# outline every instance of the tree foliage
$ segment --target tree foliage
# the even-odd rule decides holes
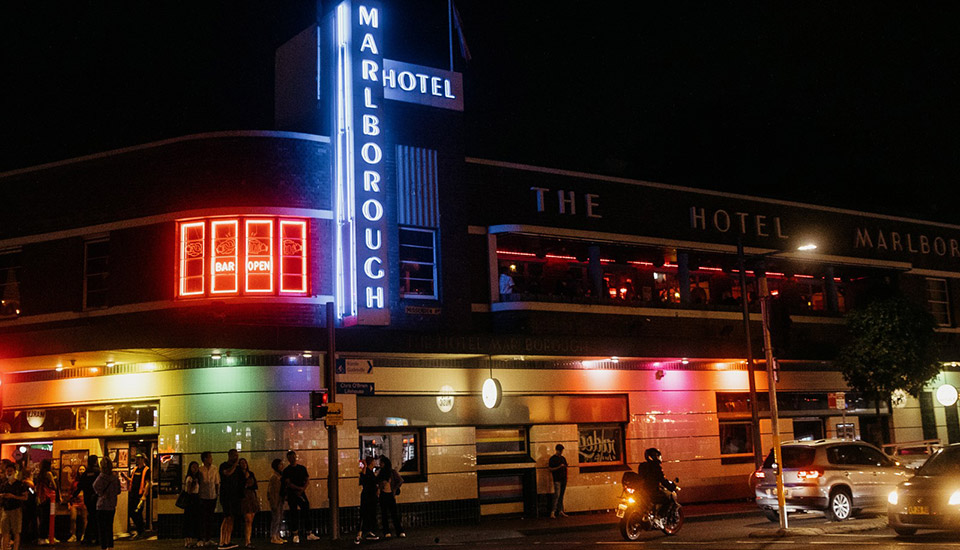
[[[927,382],[938,374],[941,368],[935,330],[937,324],[932,315],[921,306],[901,296],[893,296],[872,302],[864,308],[851,311],[847,317],[847,325],[851,339],[838,355],[837,364],[849,386],[855,390],[874,394],[883,399],[888,398],[894,390],[904,389],[916,397]]]

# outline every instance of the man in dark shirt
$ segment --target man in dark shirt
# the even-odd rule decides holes
[[[305,521],[309,516],[310,505],[306,493],[306,489],[309,482],[309,475],[305,467],[297,463],[297,453],[291,450],[287,454],[288,466],[282,471],[282,488],[287,500],[289,511],[289,520],[290,530],[293,534],[293,543],[299,543],[302,533],[306,530]],[[317,540],[320,538],[311,532],[307,532],[306,540]]]
[[[566,460],[562,455],[564,448],[563,444],[557,444],[555,448],[555,454],[551,456],[548,462],[548,469],[552,473],[554,490],[553,497],[554,497],[550,515],[551,518],[562,517],[568,517],[563,508],[563,498],[567,482],[567,471],[568,465]]]
[[[6,462],[3,471],[4,478],[0,484],[0,532],[0,548],[4,549],[19,550],[22,521],[22,514],[21,509],[27,498],[27,486],[17,478],[17,471],[14,463]],[[12,539],[12,548],[10,545]]]
[[[226,550],[237,548],[237,544],[231,542],[235,519],[241,517],[241,503],[243,496],[244,481],[242,472],[238,467],[239,455],[237,449],[229,449],[228,454],[228,460],[220,465],[219,469],[220,485],[220,500],[223,512],[223,520],[221,526],[219,549]]]

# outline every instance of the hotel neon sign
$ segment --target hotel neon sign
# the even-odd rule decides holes
[[[178,222],[178,273],[177,298],[195,298],[207,296],[256,295],[305,295],[309,292],[307,255],[308,221],[304,219],[253,216],[249,217],[228,217]]]
[[[389,325],[387,284],[388,276],[385,237],[387,226],[385,211],[383,166],[384,160],[381,106],[384,92],[382,81],[383,56],[380,47],[382,36],[379,4],[371,2],[354,2],[347,0],[337,6],[335,24],[336,72],[335,116],[336,124],[336,191],[335,202],[337,227],[335,241],[337,314],[347,324]]]

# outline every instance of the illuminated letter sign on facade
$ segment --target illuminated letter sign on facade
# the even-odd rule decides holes
[[[301,218],[268,218],[261,216],[237,217],[179,221],[178,226],[178,275],[176,295],[182,298],[201,298],[214,295],[310,295],[307,264],[309,235],[309,221]]]
[[[291,293],[300,294],[307,292],[307,257],[305,247],[307,240],[307,225],[305,221],[298,221],[280,220],[280,266],[280,290],[281,294]]]
[[[237,293],[238,289],[238,238],[238,220],[229,220],[215,221],[211,222],[211,271],[212,277],[211,294]]]
[[[205,223],[201,221],[182,224],[180,228],[180,267],[179,296],[201,295],[204,293],[205,265],[204,255],[205,241]]]
[[[382,13],[378,3],[347,1],[338,5],[336,19],[336,46],[337,50],[336,89],[336,218],[338,227],[336,239],[337,299],[339,318],[352,317],[359,324],[389,324],[387,254],[384,245],[387,222],[384,210],[385,201],[383,119],[382,109],[383,97]]]
[[[273,220],[245,220],[246,245],[245,250],[245,291],[251,293],[273,293]]]

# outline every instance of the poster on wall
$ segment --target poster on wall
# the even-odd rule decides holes
[[[583,465],[607,465],[620,464],[624,462],[622,450],[623,432],[621,425],[582,425],[578,427],[579,439],[579,462]]]
[[[79,469],[86,466],[89,454],[89,450],[84,449],[82,450],[65,450],[60,452],[60,473],[59,480],[60,494],[65,497],[72,494],[73,483],[79,478]]]
[[[158,482],[159,494],[164,495],[177,495],[181,491],[183,475],[182,470],[182,453],[159,454],[159,478]]]

